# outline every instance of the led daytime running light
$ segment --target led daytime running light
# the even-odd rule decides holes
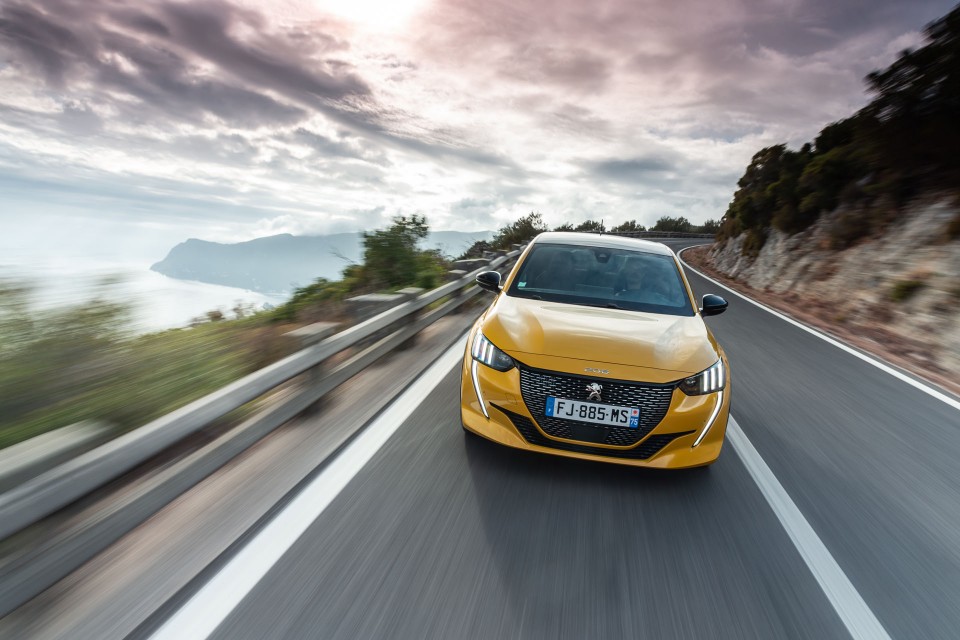
[[[477,361],[498,371],[504,372],[512,369],[515,365],[513,361],[510,357],[495,346],[478,331],[475,336],[471,351],[473,358]]]
[[[717,392],[723,390],[725,386],[726,376],[725,367],[722,359],[719,359],[714,365],[700,373],[684,380],[680,383],[679,387],[686,395],[703,395]]]

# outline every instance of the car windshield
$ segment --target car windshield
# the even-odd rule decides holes
[[[671,256],[624,249],[553,244],[535,245],[520,267],[507,292],[511,296],[556,302],[685,316],[693,316],[694,312],[676,264]]]

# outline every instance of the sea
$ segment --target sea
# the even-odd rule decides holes
[[[268,294],[226,286],[174,279],[150,270],[150,263],[125,260],[80,257],[20,256],[13,261],[8,254],[5,260],[0,258],[0,281],[27,287],[29,301],[33,308],[44,310],[61,309],[100,300],[124,303],[131,309],[130,331],[140,334],[187,326],[196,318],[205,318],[208,312],[218,310],[227,318],[235,317],[234,310],[238,305],[253,310],[269,309],[285,302],[289,296],[282,294]],[[4,298],[0,297],[0,305],[5,304]]]

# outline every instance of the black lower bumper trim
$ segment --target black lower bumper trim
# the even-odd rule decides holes
[[[676,438],[694,433],[694,431],[651,435],[636,446],[629,449],[610,449],[555,441],[544,436],[530,418],[511,412],[496,405],[491,405],[505,414],[511,421],[525,440],[531,444],[549,448],[608,457],[645,460],[651,458]]]

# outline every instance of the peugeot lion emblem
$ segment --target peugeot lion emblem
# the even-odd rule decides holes
[[[601,396],[602,386],[597,383],[592,383],[585,386],[589,394],[586,401],[594,401],[601,402]]]

